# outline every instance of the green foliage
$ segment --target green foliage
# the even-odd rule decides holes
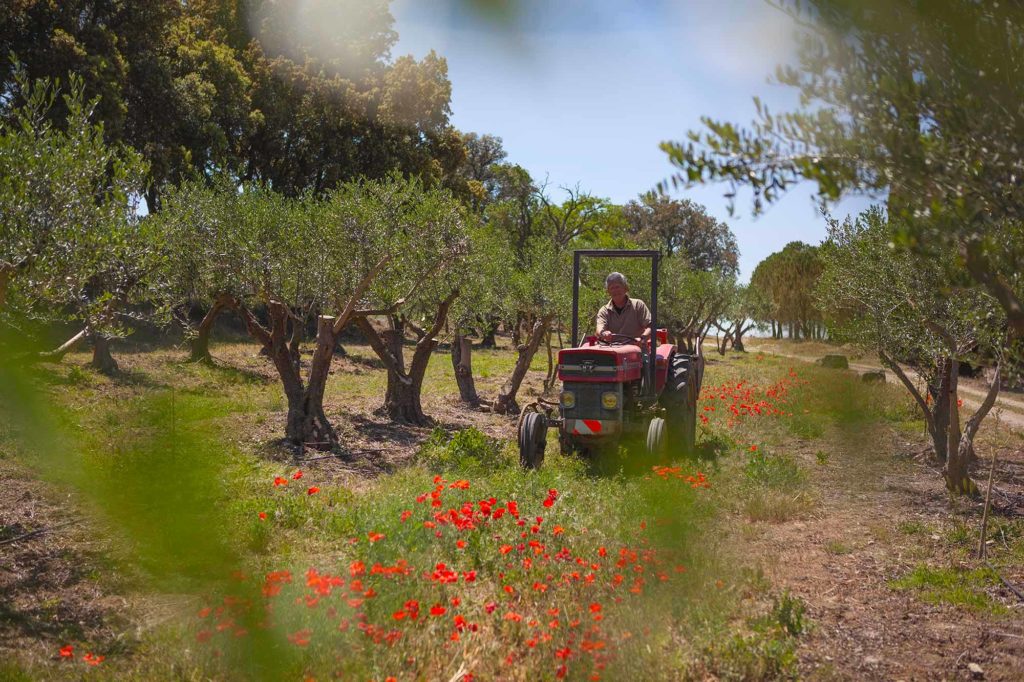
[[[90,122],[96,102],[86,102],[82,80],[73,76],[65,89],[57,82],[40,81],[29,85],[23,71],[16,73],[26,104],[9,112],[9,118],[0,118],[0,312],[43,320],[68,319],[86,323],[95,333],[124,333],[127,307],[144,300],[160,313],[162,289],[156,275],[164,255],[163,245],[147,221],[140,221],[135,210],[146,167],[137,153],[106,142],[104,126]],[[49,116],[57,109],[66,112],[61,127],[51,122]]]
[[[65,78],[69,72],[81,76],[88,98],[101,97],[97,113],[113,142],[125,142],[141,152],[151,166],[152,182],[146,194],[151,212],[159,209],[163,191],[191,177],[209,178],[219,173],[260,181],[287,195],[326,191],[360,176],[379,178],[394,170],[421,177],[434,186],[450,182],[466,150],[448,121],[451,89],[445,60],[432,52],[419,61],[407,56],[391,59],[390,52],[398,37],[386,2],[319,0],[296,8],[271,2],[240,3],[214,0],[184,3],[166,0],[132,3],[87,2],[76,3],[23,3],[0,17],[0,44],[17,54],[33,77]],[[0,57],[0,88],[16,106],[23,94],[13,76],[12,64],[6,53]]]
[[[889,212],[900,219],[896,246],[910,247],[926,258],[958,251],[971,278],[996,298],[1019,336],[1024,334],[1024,281],[1020,276],[1024,246],[1018,221],[1022,219],[1024,162],[1017,150],[1024,113],[1014,104],[1022,99],[1021,82],[1004,76],[1021,70],[1024,9],[1018,3],[978,3],[965,0],[920,3],[909,0],[856,3],[818,0],[782,4],[801,26],[797,64],[777,67],[776,80],[800,91],[800,108],[791,112],[772,112],[755,98],[758,116],[748,129],[704,118],[706,130],[690,132],[688,142],[661,145],[679,171],[671,180],[680,185],[723,180],[731,186],[728,196],[734,200],[739,186],[751,188],[755,213],[803,180],[815,182],[820,202],[830,203],[849,193],[886,194]]]
[[[738,269],[738,249],[735,237],[728,226],[708,214],[706,208],[688,199],[676,200],[662,193],[649,192],[630,202],[622,208],[628,224],[629,233],[638,243],[649,248],[658,248],[666,257],[678,256],[686,260],[692,269],[706,272],[718,269],[734,275]]]
[[[944,603],[962,607],[972,611],[1002,612],[1004,607],[989,596],[985,590],[990,586],[996,584],[997,580],[992,571],[986,568],[977,569],[949,568],[934,568],[923,564],[917,566],[909,573],[891,582],[893,588],[918,592],[923,600],[932,603]]]
[[[749,481],[759,485],[785,490],[796,488],[805,482],[806,474],[790,456],[784,455],[769,455],[763,452],[756,452],[750,454],[744,470],[745,475]]]
[[[746,635],[736,634],[721,643],[708,648],[705,652],[705,667],[718,678],[744,680],[791,679],[796,677],[797,658],[796,653],[797,638],[805,632],[804,605],[800,599],[786,592],[773,599],[773,606],[767,615],[749,620],[751,633]]]
[[[432,470],[463,475],[477,475],[506,468],[516,463],[510,453],[510,444],[506,441],[489,437],[475,428],[470,427],[457,432],[449,439],[448,435],[442,428],[435,428],[419,451],[418,458],[423,464]]]
[[[818,248],[798,241],[787,244],[781,251],[773,253],[758,264],[751,276],[749,289],[757,294],[751,305],[751,316],[763,325],[770,322],[780,325],[776,332],[781,336],[781,325],[790,324],[797,339],[802,335],[808,337],[819,327],[822,317],[814,297],[823,266]]]

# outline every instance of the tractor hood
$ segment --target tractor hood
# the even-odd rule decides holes
[[[560,350],[558,354],[558,378],[562,381],[587,382],[627,382],[641,379],[642,365],[641,349],[635,344],[615,346],[604,346],[592,345]]]

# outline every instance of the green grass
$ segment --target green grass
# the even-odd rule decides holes
[[[875,426],[891,411],[889,393],[826,370],[742,355],[708,367],[705,385],[730,387],[700,430],[698,459],[673,462],[679,476],[597,471],[579,459],[561,456],[551,436],[543,468],[532,473],[519,469],[510,420],[481,416],[481,429],[410,431],[423,441],[416,455],[387,475],[353,476],[342,462],[296,464],[273,442],[280,435],[284,406],[281,390],[251,346],[224,344],[212,348],[221,366],[193,365],[164,350],[137,357],[131,381],[105,378],[70,363],[43,371],[54,405],[43,440],[22,437],[20,429],[0,429],[0,454],[74,496],[85,512],[103,520],[116,548],[108,566],[94,567],[100,591],[169,606],[168,615],[145,628],[74,644],[109,655],[103,665],[87,672],[95,679],[298,679],[339,674],[345,679],[450,678],[461,668],[483,678],[551,679],[564,661],[570,679],[656,679],[712,676],[731,679],[789,678],[795,675],[797,643],[809,627],[801,602],[774,589],[742,556],[742,537],[731,531],[738,521],[781,523],[813,514],[818,504],[814,478],[861,461]],[[350,415],[370,415],[383,396],[385,378],[367,347],[351,343],[327,387],[328,414],[344,439],[358,435]],[[506,516],[462,530],[438,523],[429,501],[437,475],[445,513],[495,498],[494,507],[517,501],[523,526]],[[196,613],[204,606],[224,606],[224,596],[261,606],[268,572],[286,570],[293,576],[272,599],[273,615],[265,630],[263,608],[225,610],[236,622],[222,631]],[[513,352],[476,350],[472,360],[480,393],[493,395],[513,367]],[[53,659],[56,641],[43,640],[16,656],[28,679],[82,673]],[[424,392],[427,413],[456,392],[448,354],[437,352],[429,365]],[[320,602],[307,607],[309,568],[345,580]],[[400,561],[413,568],[409,575],[352,575],[352,564],[395,566]],[[459,582],[444,584],[428,579],[439,562],[459,570]],[[732,420],[728,406],[763,402],[768,409]],[[419,619],[393,618],[410,599],[420,603]],[[994,526],[991,537],[1020,538],[1016,526]],[[692,487],[685,476],[706,473],[710,488]],[[451,619],[458,613],[478,629],[458,631]],[[377,630],[401,633],[393,643],[374,641]],[[309,644],[299,647],[287,637],[309,629]],[[448,609],[443,617],[425,615],[434,603]],[[544,353],[534,358],[533,372],[544,373]],[[839,542],[825,546],[833,555],[850,551]],[[569,646],[568,661],[554,656]]]
[[[849,546],[842,542],[834,540],[826,541],[824,548],[827,553],[834,555],[843,555],[851,553],[854,550]]]
[[[923,564],[917,566],[907,574],[889,583],[895,589],[915,591],[926,602],[938,604],[948,604],[979,612],[1002,613],[1006,610],[1003,605],[995,601],[986,593],[986,589],[999,583],[996,577],[988,568],[970,569],[958,567],[933,567]]]

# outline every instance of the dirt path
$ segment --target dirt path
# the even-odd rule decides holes
[[[1004,395],[997,396],[996,407],[1002,409],[1001,420],[1015,430],[1024,433],[1024,401]],[[986,391],[971,385],[961,379],[958,388],[964,404],[972,409],[977,409],[986,395]],[[884,368],[879,364],[873,364],[862,362],[849,362],[849,368],[861,374],[868,372],[882,371],[886,376],[886,380],[892,382],[900,381],[892,372]],[[815,363],[818,358],[811,356],[783,352],[775,349],[763,348],[753,345],[750,350],[793,359],[808,363]],[[909,378],[916,382],[921,381],[920,377],[912,370],[908,368],[904,368]]]
[[[991,595],[992,612],[939,601],[930,602],[920,590],[896,589],[893,583],[924,567],[939,570],[978,568],[971,555],[978,532],[979,503],[959,502],[953,510],[936,471],[916,455],[922,448],[883,423],[852,428],[833,424],[821,439],[788,438],[778,450],[794,456],[808,473],[818,503],[811,515],[779,523],[755,523],[747,528],[749,556],[763,557],[765,574],[777,588],[787,589],[805,602],[812,626],[801,642],[798,652],[801,677],[823,680],[1024,680],[1024,606],[995,580],[983,589]],[[1000,463],[1012,467],[1011,473],[996,484],[1015,502],[1001,510],[1002,519],[1019,519],[1024,512],[1024,454],[1019,450],[999,451]],[[1020,586],[1024,581],[1024,567],[1018,562],[1003,569],[1005,577]],[[829,457],[824,463],[819,456],[823,450]]]

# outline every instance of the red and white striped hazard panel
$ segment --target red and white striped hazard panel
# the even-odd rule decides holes
[[[575,420],[567,420],[567,430],[574,435],[597,435],[602,433],[603,429],[603,424],[601,420],[585,419],[579,419]]]

